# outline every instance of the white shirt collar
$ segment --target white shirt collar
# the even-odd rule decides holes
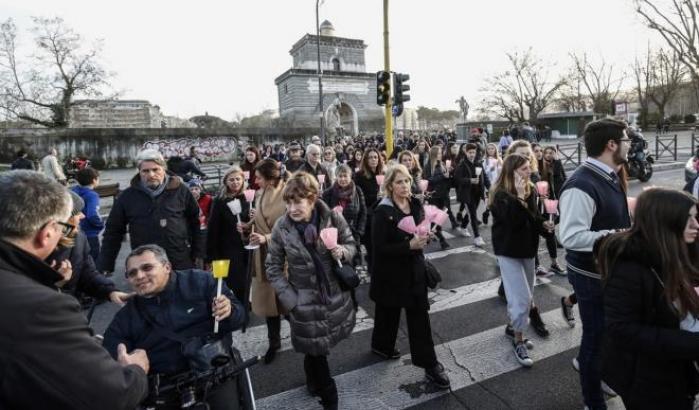
[[[608,174],[615,173],[617,172],[606,164],[594,158],[590,157],[588,157],[585,161],[603,170],[603,171]]]

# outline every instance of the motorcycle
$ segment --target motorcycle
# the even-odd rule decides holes
[[[653,156],[649,153],[647,140],[640,133],[635,131],[631,136],[632,142],[627,157],[627,169],[629,177],[633,177],[642,182],[647,182],[652,177],[654,160]]]

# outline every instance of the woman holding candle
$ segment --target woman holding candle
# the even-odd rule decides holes
[[[369,274],[371,274],[373,263],[372,256],[371,233],[371,220],[378,197],[380,185],[377,179],[377,176],[383,177],[384,165],[378,150],[374,148],[368,148],[363,154],[360,170],[354,175],[354,183],[362,192],[364,196],[367,213],[367,222],[362,240],[362,244],[365,246],[367,254],[367,266]]]
[[[271,239],[272,228],[278,219],[284,215],[286,208],[282,195],[288,175],[281,172],[281,164],[271,159],[266,159],[259,162],[256,167],[255,174],[256,181],[260,188],[256,201],[252,219],[245,227],[245,231],[249,236],[250,245],[259,245],[259,248],[253,251],[252,260],[253,277],[251,291],[252,311],[258,316],[266,318],[266,322],[268,330],[269,347],[265,357],[265,363],[271,363],[275,357],[276,351],[281,348],[280,330],[281,322],[281,313],[272,287],[265,269],[265,261],[268,251],[268,244]]]
[[[490,182],[487,178],[487,174],[483,172],[483,168],[478,166],[483,164],[475,162],[478,148],[475,144],[468,143],[465,148],[466,152],[465,156],[459,164],[455,173],[455,178],[457,189],[457,198],[459,202],[467,207],[469,214],[474,237],[474,245],[480,247],[486,245],[480,235],[477,220],[477,210],[481,200],[485,200],[485,191],[486,187],[490,187]],[[468,233],[467,229],[467,225],[469,218],[462,219],[461,231]]]
[[[541,181],[546,182],[548,186],[547,195],[543,196],[545,199],[558,200],[562,186],[566,179],[566,175],[561,161],[555,158],[556,148],[548,146],[544,148],[542,152],[541,157],[538,161]],[[550,271],[560,275],[565,275],[566,271],[557,263],[557,241],[554,235],[545,238],[548,253],[551,260],[551,266]],[[553,221],[558,222],[558,218],[556,216]]]
[[[237,299],[245,304],[248,297],[246,277],[248,269],[248,256],[244,246],[243,238],[238,229],[239,224],[246,224],[250,219],[250,207],[243,194],[245,183],[243,172],[239,166],[232,166],[223,176],[223,183],[220,192],[214,200],[208,223],[207,238],[207,261],[226,259],[230,260],[228,274],[226,278],[226,284],[234,293]]]
[[[534,328],[542,336],[541,330],[546,330],[538,310],[534,305],[532,297],[535,277],[534,266],[534,259],[538,251],[539,235],[543,234],[550,235],[554,225],[543,217],[537,203],[537,193],[530,181],[531,165],[529,158],[514,154],[506,158],[499,178],[492,190],[490,198],[490,208],[493,215],[492,238],[494,252],[498,260],[507,300],[510,321],[505,330],[506,335],[512,339],[515,356],[522,366],[529,367],[534,364],[527,350],[533,346],[523,335],[530,319]]]
[[[337,387],[330,373],[327,358],[331,348],[350,335],[355,324],[355,310],[350,292],[342,289],[333,268],[337,261],[349,262],[356,252],[356,245],[350,229],[343,217],[329,208],[319,197],[319,185],[314,177],[304,172],[297,172],[287,183],[282,195],[288,211],[273,228],[266,265],[268,276],[282,307],[290,313],[291,339],[294,350],[305,355],[304,362],[307,389],[311,395],[320,397],[324,409],[338,409]],[[328,228],[337,228],[337,246],[329,250],[320,238],[322,230]],[[284,272],[288,268],[288,278]]]
[[[401,310],[405,310],[411,354],[412,364],[425,369],[426,377],[439,389],[449,389],[450,382],[441,364],[437,361],[432,336],[428,311],[429,306],[425,273],[425,259],[423,251],[430,237],[410,234],[398,228],[399,222],[406,217],[412,217],[417,226],[424,220],[424,212],[422,204],[418,199],[410,197],[411,177],[407,169],[399,164],[391,167],[386,176],[383,186],[384,197],[377,208],[373,218],[373,240],[376,258],[374,275],[370,287],[370,297],[376,303],[375,320],[372,336],[372,352],[385,359],[400,359],[401,353],[394,347],[400,321]]]
[[[417,198],[422,202],[424,201],[424,191],[427,187],[421,188],[420,183],[422,176],[422,170],[414,154],[410,151],[403,151],[397,156],[398,163],[405,166],[408,170],[412,178],[411,185],[411,192],[413,196]]]

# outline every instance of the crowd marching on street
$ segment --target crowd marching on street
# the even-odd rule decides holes
[[[181,389],[154,391],[154,379],[161,386],[180,383],[179,374],[223,368],[213,359],[233,357],[234,331],[247,328],[252,316],[265,321],[267,340],[261,366],[274,362],[282,348],[282,324],[288,322],[293,350],[302,355],[307,395],[316,397],[323,409],[343,409],[342,387],[330,371],[330,352],[352,333],[359,319],[359,283],[369,281],[368,296],[374,306],[370,345],[357,346],[388,362],[403,357],[396,344],[402,311],[405,315],[411,360],[435,390],[449,390],[453,383],[435,351],[428,293],[439,286],[442,274],[423,251],[432,240],[443,252],[452,248],[450,230],[479,248],[492,246],[501,277],[498,293],[506,302],[508,322],[500,324],[516,361],[525,369],[536,365],[529,351],[551,333],[533,289],[538,276],[566,275],[574,291],[560,299],[560,311],[569,327],[582,326],[580,348],[575,359],[585,409],[607,409],[606,397],[618,395],[627,409],[692,409],[699,386],[699,262],[696,184],[692,182],[682,191],[654,187],[630,199],[624,166],[631,143],[627,124],[610,118],[588,123],[583,136],[587,159],[567,175],[555,146],[547,146],[527,123],[503,132],[499,140],[474,127],[466,141],[457,142],[455,133],[399,132],[390,151],[383,136],[344,137],[326,145],[315,135],[309,142],[244,147],[212,192],[194,146],[185,156],[167,158],[150,148],[138,154],[138,172],[115,200],[107,218],[99,214],[99,171],[81,162],[70,184],[53,149],[41,160],[42,172],[20,151],[11,171],[0,173],[0,383],[0,408],[103,409],[180,408],[185,400]],[[196,394],[213,409],[243,408],[243,372],[236,377],[222,377]],[[94,335],[85,316],[92,300],[123,305],[102,335]],[[115,263],[127,235],[130,248],[124,267]],[[123,273],[131,289],[117,289],[113,275]],[[539,259],[539,242],[544,241],[550,265]],[[492,234],[488,244],[482,233],[488,228]]]

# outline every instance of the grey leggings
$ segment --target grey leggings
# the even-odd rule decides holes
[[[527,328],[530,308],[532,303],[533,289],[535,277],[535,265],[534,258],[513,258],[502,256],[497,256],[507,300],[508,308],[508,313],[512,326],[516,332],[522,332]]]

